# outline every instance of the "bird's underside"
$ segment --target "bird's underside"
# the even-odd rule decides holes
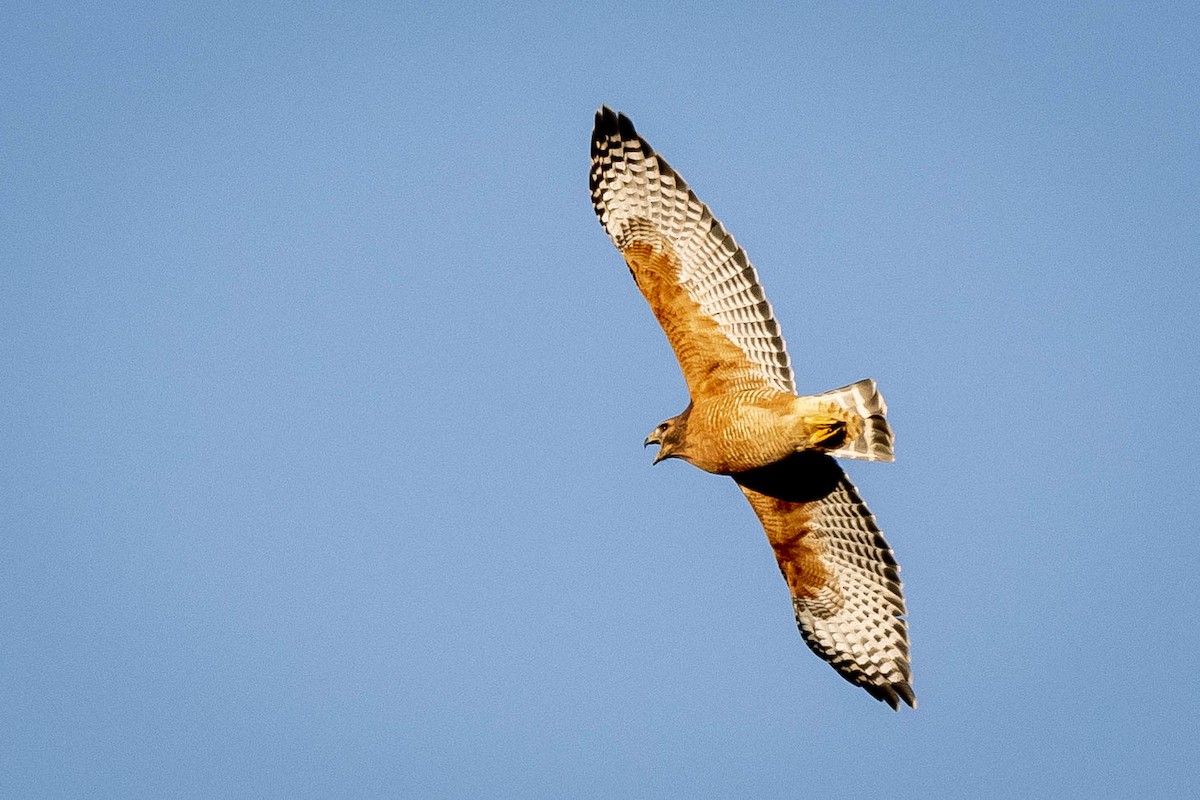
[[[866,380],[812,397],[797,396],[789,356],[769,303],[744,252],[681,178],[636,132],[628,118],[605,107],[597,112],[592,142],[591,194],[596,213],[658,319],[680,363],[691,400],[684,412],[658,426],[645,443],[660,445],[657,459],[677,457],[709,472],[732,476],[761,521],[792,596],[796,619],[805,642],[845,678],[896,709],[902,701],[914,707],[904,606],[898,566],[874,519],[833,456],[892,461],[892,435],[886,419],[886,406],[873,381]]]

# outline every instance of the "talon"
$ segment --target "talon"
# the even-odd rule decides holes
[[[810,447],[822,449],[835,449],[845,443],[847,431],[847,423],[843,420],[824,417],[826,418],[814,418],[809,421],[813,428],[809,436]]]

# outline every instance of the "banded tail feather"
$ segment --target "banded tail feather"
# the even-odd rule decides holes
[[[858,415],[863,421],[863,429],[859,436],[838,448],[826,452],[837,457],[886,462],[894,461],[893,443],[894,437],[887,420],[887,404],[873,379],[864,379],[852,384],[825,392],[817,397],[831,399],[840,406]]]

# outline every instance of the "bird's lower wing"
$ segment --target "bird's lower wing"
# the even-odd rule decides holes
[[[835,460],[820,453],[803,452],[770,466],[734,476],[763,525],[792,596],[796,620],[804,640],[816,654],[830,663],[843,677],[896,709],[901,701],[915,707],[916,700],[912,689],[905,607],[898,566],[874,518]]]

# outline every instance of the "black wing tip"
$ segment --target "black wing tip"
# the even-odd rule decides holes
[[[606,105],[602,105],[595,113],[595,120],[594,133],[596,138],[606,137],[611,133],[618,130],[617,115],[611,108]]]
[[[917,709],[917,699],[908,681],[899,681],[891,684],[878,684],[866,683],[858,684],[874,698],[889,705],[892,709],[898,711],[900,707],[901,701],[913,709]]]
[[[618,132],[622,140],[627,141],[638,141],[640,138],[630,119],[623,113],[616,114]]]
[[[613,139],[624,142],[636,142],[642,151],[645,158],[654,157],[654,150],[646,141],[639,136],[630,118],[623,113],[615,111],[607,105],[602,105],[595,113],[595,121],[593,135],[593,149],[597,147],[600,142]]]
[[[594,139],[621,138],[635,138],[637,135],[630,120],[622,113],[615,111],[607,105],[602,105],[595,113]]]

